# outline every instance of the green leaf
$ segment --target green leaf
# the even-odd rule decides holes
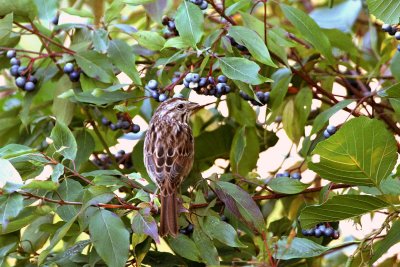
[[[192,3],[188,1],[182,1],[182,4],[178,8],[175,18],[176,29],[178,30],[180,37],[188,42],[192,47],[196,47],[197,43],[200,41],[203,34],[203,29],[204,21],[203,14],[197,6]]]
[[[0,0],[0,17],[2,17],[10,13],[13,13],[15,17],[16,17],[25,21],[30,20],[32,20],[37,16],[38,12],[36,5],[34,0],[16,0],[12,1],[8,0]]]
[[[0,198],[0,224],[2,224],[2,229],[6,229],[10,219],[14,218],[22,211],[23,207],[23,196],[17,193],[11,193],[13,194],[5,195],[1,195]]]
[[[369,262],[371,265],[380,258],[383,254],[387,253],[390,248],[400,242],[400,221],[396,220],[393,224],[386,236],[385,238],[375,243],[374,251],[372,255],[372,257]]]
[[[156,32],[148,31],[139,31],[131,35],[138,41],[139,45],[140,45],[151,50],[157,51],[161,50],[164,46],[165,42],[165,39],[160,35]]]
[[[115,1],[112,1],[110,6],[107,9],[105,13],[105,21],[107,24],[114,20],[115,20],[121,17],[121,12],[125,5],[122,1],[118,0],[113,0]]]
[[[218,218],[214,216],[207,216],[204,223],[204,230],[209,233],[209,236],[216,239],[225,244],[231,247],[248,247],[245,245],[239,240],[237,232],[231,225],[227,223],[222,221]]]
[[[218,181],[215,183],[216,189],[216,193],[221,201],[224,202],[225,206],[236,216],[241,219],[246,223],[253,229],[260,233],[264,230],[265,226],[263,216],[259,208],[250,195],[245,191],[241,188],[234,184],[228,182]]]
[[[382,89],[379,92],[378,90],[378,95],[381,97],[396,98],[400,98],[400,83],[395,83],[397,84],[390,85],[389,87]]]
[[[208,266],[218,266],[220,265],[218,252],[215,246],[210,238],[202,231],[197,227],[195,227],[192,237],[192,238],[196,245],[199,251],[204,263]]]
[[[14,218],[10,221],[9,222],[6,228],[4,225],[0,224],[0,232],[1,234],[5,234],[17,231],[26,226],[32,223],[39,215],[37,212],[37,207],[30,207],[23,209],[18,215],[18,216]]]
[[[304,126],[301,122],[299,118],[299,113],[295,106],[295,102],[292,98],[287,101],[285,106],[283,110],[282,119],[283,128],[288,136],[293,142],[297,143],[304,134]]]
[[[82,69],[84,73],[90,77],[102,82],[107,83],[111,83],[113,80],[113,72],[112,65],[106,56],[97,52],[93,51],[86,51],[82,52],[78,52],[74,54],[74,59],[75,57],[77,63]]]
[[[30,182],[22,187],[22,189],[31,189],[35,190],[36,189],[40,189],[48,191],[55,191],[58,187],[58,183],[52,182],[54,181],[48,181],[34,180]]]
[[[75,165],[78,170],[83,163],[87,162],[90,156],[94,150],[95,148],[95,143],[94,139],[87,129],[84,128],[76,132],[77,152],[77,154],[75,160]]]
[[[290,70],[287,68],[281,68],[276,71],[271,77],[271,78],[274,82],[272,84],[270,96],[270,100],[269,105],[272,110],[276,110],[279,108],[283,101],[287,93],[289,84],[292,78],[292,74]]]
[[[232,167],[233,172],[238,173],[245,176],[249,172],[255,168],[257,161],[257,157],[249,157],[244,155],[259,155],[259,143],[255,127],[243,127],[238,131],[237,131],[232,142],[232,146],[230,154],[230,159]]]
[[[282,4],[281,7],[286,17],[300,32],[307,41],[308,41],[318,50],[325,56],[330,63],[334,62],[333,61],[332,49],[328,38],[322,31],[315,21],[311,18],[305,13],[299,9],[286,5]]]
[[[70,85],[69,79],[65,76],[59,80],[55,89],[53,102],[52,109],[54,115],[56,116],[57,120],[65,124],[65,125],[69,125],[74,115],[75,108],[75,104],[70,101],[71,100],[57,97],[59,96],[66,92],[69,88],[69,83]]]
[[[17,184],[21,184],[23,183],[22,179],[20,175],[13,165],[9,162],[11,161],[1,158],[0,159],[0,187],[4,186],[6,182]]]
[[[89,226],[89,230],[91,237],[91,239],[98,254],[105,262],[108,266],[119,267],[124,267],[128,259],[129,253],[129,233],[121,219],[115,214],[107,210],[101,209],[97,209],[90,219]]]
[[[60,197],[63,201],[81,201],[82,196],[83,192],[83,186],[78,182],[71,179],[67,179],[62,182],[57,190],[58,194],[55,194],[56,198]],[[75,205],[61,205],[57,207],[57,214],[65,221],[69,221],[75,217],[81,208]]]
[[[233,80],[237,80],[255,85],[260,84],[264,82],[270,81],[270,79],[263,77],[258,74],[260,67],[256,63],[249,60],[245,58],[235,57],[222,57],[218,59],[222,71],[228,78]]]
[[[58,153],[62,155],[67,159],[74,160],[76,156],[77,150],[77,144],[75,139],[72,133],[68,127],[64,124],[61,122],[57,122],[51,133],[50,137],[53,141],[53,144]]]
[[[92,32],[92,39],[95,52],[96,51],[101,53],[105,53],[107,50],[110,42],[108,38],[109,38],[108,33],[106,30],[102,29],[97,29]]]
[[[165,42],[164,47],[165,48],[170,48],[168,47],[179,49],[184,49],[188,48],[188,45],[183,38],[178,36],[179,37],[170,38]]]
[[[397,24],[399,23],[400,11],[400,6],[398,1],[396,0],[366,0],[370,12],[379,19],[388,24]]]
[[[274,258],[279,259],[286,260],[300,258],[309,258],[318,256],[325,252],[330,248],[322,246],[308,239],[302,238],[298,238],[296,237],[290,240],[286,237],[281,239],[277,243],[277,250],[274,254]],[[271,249],[275,250],[275,247],[271,247]]]
[[[253,57],[260,62],[273,67],[277,67],[271,58],[268,50],[264,42],[258,34],[252,30],[242,26],[233,26],[228,30],[229,35],[233,37],[236,42],[240,44],[245,46]]]
[[[387,178],[393,169],[397,159],[397,144],[392,134],[386,128],[384,123],[375,119],[370,119],[366,117],[360,117],[351,120],[343,125],[334,135],[317,145],[308,161],[308,165],[310,169],[316,172],[323,178],[336,183],[342,183],[358,185],[378,186],[382,180]]]
[[[227,8],[226,7],[225,14],[228,16],[230,16],[237,12],[239,10],[248,8],[250,5],[252,3],[247,0],[241,0],[231,5]]]
[[[168,238],[168,243],[173,251],[177,253],[179,255],[183,257],[192,261],[201,262],[201,258],[199,250],[195,243],[188,237],[187,236],[182,234],[178,234],[178,236],[174,238]]]
[[[298,180],[287,177],[279,177],[271,179],[268,183],[268,186],[275,192],[287,194],[295,194],[299,193],[303,191],[309,186],[308,184],[304,184],[299,181]]]
[[[12,31],[13,18],[13,14],[12,13],[7,15],[4,18],[0,19],[0,43],[2,43],[6,41],[9,38]]]
[[[37,218],[36,220],[30,222],[29,226],[25,229],[20,239],[25,241],[20,243],[20,244],[24,251],[28,252],[29,253],[33,253],[43,247],[50,235],[50,233],[42,231],[39,230],[40,226],[44,224],[49,224],[53,222],[53,216],[52,215],[48,215]]]
[[[143,210],[141,210],[133,217],[132,222],[132,229],[134,233],[141,234],[145,234],[152,237],[159,245],[160,241],[158,231],[157,224],[154,219],[150,214],[150,210],[151,209],[147,208]]]
[[[365,195],[339,195],[330,199],[322,205],[316,205],[308,206],[302,210],[299,218],[302,228],[310,228],[319,223],[336,221],[353,218],[361,215],[370,212],[388,207],[388,203],[376,197]]]
[[[110,42],[108,50],[108,53],[113,64],[119,68],[129,76],[129,77],[135,84],[140,85],[142,84],[140,78],[139,74],[136,68],[135,61],[135,56],[131,47],[126,43],[124,41],[115,39]]]
[[[72,7],[65,7],[60,10],[62,11],[73,16],[76,16],[86,18],[94,18],[94,13],[88,10],[81,9],[77,9]]]
[[[344,99],[328,109],[320,113],[314,120],[312,130],[310,135],[311,135],[320,131],[333,115],[340,110],[341,110],[354,101],[350,99]]]

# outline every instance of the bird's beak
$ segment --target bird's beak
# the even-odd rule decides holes
[[[200,105],[196,103],[192,102],[189,105],[189,110],[193,113],[194,113],[203,108],[206,105]]]

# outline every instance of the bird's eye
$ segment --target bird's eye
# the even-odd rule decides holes
[[[182,104],[180,104],[176,107],[179,109],[183,109],[184,107],[184,105]]]

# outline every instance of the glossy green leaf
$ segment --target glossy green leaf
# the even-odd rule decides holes
[[[175,21],[176,29],[178,30],[180,37],[188,42],[192,47],[196,47],[197,43],[200,41],[203,34],[203,29],[204,21],[203,14],[199,8],[194,4],[188,1],[182,1],[181,5],[178,8],[177,12],[175,16]]]
[[[254,127],[244,127],[237,131],[234,137],[232,142],[232,146],[230,154],[230,159],[232,166],[233,172],[238,173],[242,175],[248,175],[246,174],[255,168],[257,161],[257,157],[247,157],[246,155],[259,155],[259,143],[256,130]]]
[[[40,215],[36,213],[37,207],[28,207],[24,209],[18,214],[18,216],[9,221],[6,227],[4,227],[1,223],[0,226],[0,233],[5,234],[17,231],[24,227],[28,225],[38,217],[40,216]]]
[[[65,179],[60,185],[54,198],[56,199],[60,198],[65,201],[77,202],[81,201],[82,196],[83,192],[83,186],[78,182],[74,180],[70,179]],[[69,221],[74,218],[79,211],[80,206],[74,205],[61,205],[57,207],[57,214],[65,221]]]
[[[195,228],[193,234],[192,233],[192,238],[196,245],[200,253],[201,259],[202,257],[204,264],[205,262],[207,266],[218,266],[220,265],[218,252],[214,244],[210,238],[200,229],[199,228]]]
[[[138,41],[139,45],[140,45],[151,50],[157,51],[162,49],[163,48],[165,43],[165,39],[160,35],[156,32],[148,31],[139,31],[131,35]],[[131,50],[130,48],[128,51]]]
[[[91,11],[83,9],[78,9],[71,7],[61,8],[62,11],[73,16],[75,16],[87,18],[94,18],[94,14]]]
[[[376,246],[375,246],[373,255],[369,262],[370,262],[371,265],[379,259],[383,254],[387,253],[390,248],[400,242],[400,221],[396,220],[391,227],[387,234],[385,238],[376,242]]]
[[[397,145],[393,135],[389,132],[381,121],[364,117],[358,117],[346,123],[332,136],[326,140],[318,144],[309,159],[308,164],[310,169],[316,172],[325,179],[338,183],[344,183],[357,185],[378,186],[380,182],[388,177],[393,169],[397,159]]]
[[[75,137],[76,135],[77,149],[77,153],[75,161],[75,165],[77,169],[84,163],[88,160],[95,148],[95,140],[87,129],[82,129],[78,131],[77,131]]]
[[[82,69],[84,73],[90,77],[102,82],[107,83],[111,83],[113,80],[113,71],[111,63],[105,55],[98,53],[94,51],[86,51],[82,52],[74,53],[74,57],[77,63]]]
[[[353,218],[361,215],[370,212],[388,207],[388,203],[376,197],[365,195],[339,195],[330,199],[321,205],[314,205],[308,206],[302,210],[299,219],[303,228],[310,228],[315,226],[316,224],[324,222],[330,222]]]
[[[270,77],[273,81],[270,96],[270,100],[268,105],[274,110],[278,109],[282,103],[286,94],[287,93],[289,84],[292,78],[292,74],[290,70],[287,68],[281,68],[283,69],[279,69]]]
[[[264,82],[270,81],[270,79],[263,77],[259,74],[260,67],[256,63],[244,58],[234,57],[222,57],[218,59],[221,68],[223,73],[230,79],[237,80],[255,85],[260,84]]]
[[[54,148],[55,148],[57,152],[64,156],[67,159],[74,160],[76,156],[77,150],[77,144],[75,138],[69,128],[61,122],[57,122],[51,133],[50,137],[53,141]]]
[[[380,97],[395,98],[400,98],[400,83],[395,83],[397,84],[393,84],[386,88],[384,88],[377,92]]]
[[[114,65],[115,65],[128,75],[132,80],[135,84],[141,85],[141,81],[135,63],[135,56],[132,49],[128,44],[121,40],[112,40],[109,45],[108,52],[110,58]]]
[[[370,12],[379,19],[383,21],[385,23],[391,24],[395,24],[399,23],[400,11],[400,5],[398,1],[396,0],[366,0]]]
[[[305,13],[299,9],[286,5],[282,4],[281,7],[286,17],[299,31],[307,41],[308,41],[318,50],[326,57],[329,62],[333,62],[332,48],[329,41],[315,21],[311,18]]]
[[[288,260],[292,259],[301,258],[309,258],[318,256],[325,252],[330,248],[322,246],[308,239],[296,237],[290,240],[287,238],[280,239],[277,243],[277,249],[274,255],[276,259]],[[275,249],[275,247],[271,247],[271,249]],[[290,246],[289,244],[290,241]]]
[[[167,239],[171,249],[179,255],[183,257],[192,261],[201,262],[201,259],[200,252],[195,242],[185,235],[181,234],[178,234],[178,236],[174,238],[169,238]]]
[[[40,189],[48,191],[53,191],[57,189],[59,184],[52,181],[48,181],[34,180],[30,182],[22,187],[24,189],[31,189],[36,190],[34,189],[40,190]]]
[[[231,225],[227,223],[222,221],[218,218],[214,216],[207,216],[204,222],[204,230],[209,233],[209,236],[216,239],[225,244],[231,247],[247,247],[239,240],[237,232]]]
[[[257,33],[252,30],[242,26],[233,26],[228,31],[229,35],[233,37],[236,42],[240,44],[245,46],[253,57],[260,62],[273,67],[276,67],[275,63],[272,60],[266,45],[263,40]]]
[[[160,239],[159,239],[157,223],[151,215],[149,210],[148,208],[144,210],[142,210],[135,215],[132,220],[132,229],[134,233],[141,234],[145,234],[152,237],[156,242],[156,243],[160,243]]]
[[[97,209],[90,219],[89,226],[89,230],[93,244],[99,256],[104,260],[107,265],[117,267],[124,267],[129,255],[129,233],[121,219],[115,214],[107,210],[101,209]]]
[[[34,0],[17,0],[13,1],[5,0],[0,0],[0,16],[4,16],[10,13],[13,13],[15,17],[16,17],[25,21],[34,19],[38,13],[37,7]]]
[[[13,14],[9,14],[0,19],[0,44],[1,44],[7,40],[9,38],[12,31],[13,19]]]
[[[287,177],[278,177],[271,179],[268,183],[268,185],[274,192],[288,194],[296,194],[302,192],[310,185],[302,183],[298,180]]]
[[[218,181],[215,183],[216,187],[216,193],[219,198],[232,213],[246,223],[253,229],[261,233],[264,229],[265,225],[263,216],[259,208],[250,195],[245,191],[241,188],[234,184],[228,182]]]
[[[38,250],[42,248],[49,237],[50,233],[42,231],[39,230],[40,226],[47,223],[52,223],[53,221],[53,216],[51,215],[47,215],[38,218],[30,223],[30,224],[24,231],[20,239],[25,241],[20,243],[21,246],[26,252],[33,253]]]
[[[97,29],[92,32],[92,38],[93,42],[94,50],[100,53],[105,53],[107,50],[110,42],[108,38],[108,32],[103,29]]]
[[[1,195],[0,198],[0,224],[2,224],[4,230],[5,229],[6,229],[10,219],[14,218],[22,211],[23,207],[23,196],[17,193],[11,193],[13,194],[5,195]]]
[[[8,182],[16,184],[22,184],[22,179],[20,175],[13,165],[9,162],[11,161],[1,158],[0,159],[0,187],[3,187],[6,182]]]

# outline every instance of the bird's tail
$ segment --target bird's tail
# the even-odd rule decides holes
[[[170,234],[175,237],[178,233],[178,204],[176,196],[176,191],[171,194],[166,194],[164,195],[161,191],[161,208],[160,225],[159,232],[160,236],[164,236]]]

